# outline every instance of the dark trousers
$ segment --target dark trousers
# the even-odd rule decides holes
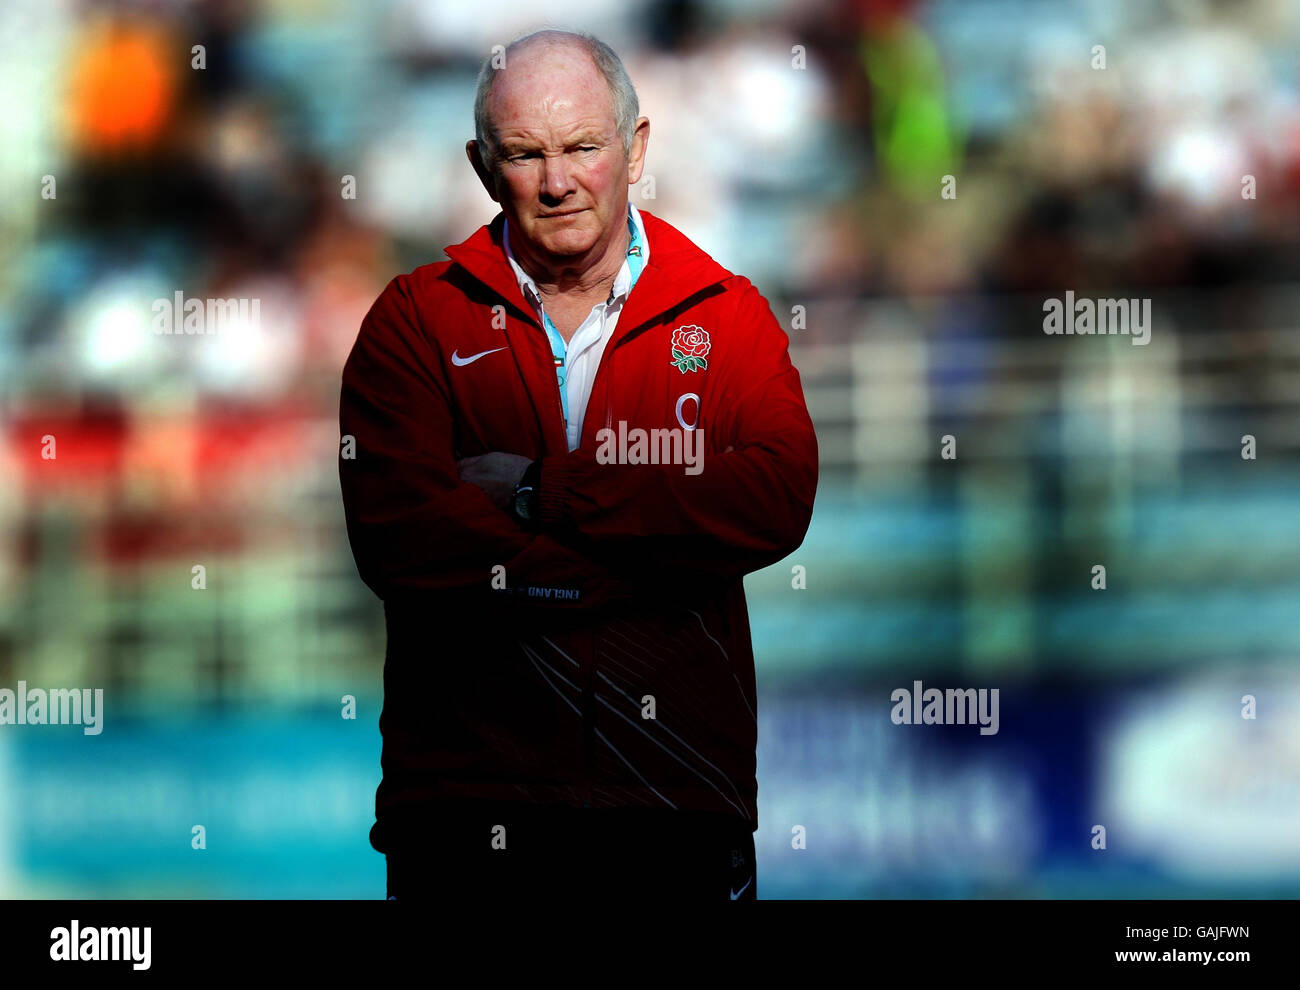
[[[583,902],[595,905],[619,901],[678,903],[757,899],[753,833],[750,824],[741,818],[654,809],[580,809],[501,805],[457,805],[438,809],[404,826],[399,840],[386,850],[388,899],[519,903]]]

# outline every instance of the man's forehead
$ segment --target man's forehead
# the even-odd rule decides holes
[[[599,76],[591,85],[575,84],[575,80],[556,77],[553,83],[533,79],[528,85],[519,87],[504,86],[492,93],[493,117],[502,122],[513,119],[536,120],[565,120],[578,117],[608,114],[613,109],[610,89]]]
[[[612,119],[606,114],[588,112],[531,118],[527,113],[519,117],[507,115],[497,123],[498,141],[502,146],[544,144],[556,141],[566,143],[582,139],[607,139],[612,136],[614,128]]]

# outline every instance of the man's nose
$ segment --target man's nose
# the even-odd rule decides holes
[[[566,154],[544,156],[544,170],[542,182],[542,191],[544,195],[557,200],[562,198],[572,190],[571,174]]]

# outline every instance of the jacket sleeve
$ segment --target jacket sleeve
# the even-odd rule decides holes
[[[733,357],[730,368],[710,368],[725,400],[717,404],[713,422],[700,428],[717,430],[719,439],[708,448],[700,474],[687,474],[681,465],[597,463],[593,451],[581,449],[543,459],[540,480],[540,515],[543,523],[574,526],[609,561],[626,570],[670,568],[678,581],[698,576],[736,578],[782,559],[800,546],[810,521],[818,475],[817,442],[797,372],[788,358],[788,339],[759,291],[746,281],[734,316],[744,343],[742,363]],[[717,454],[711,451],[725,445],[734,448]]]
[[[505,600],[525,595],[529,603],[585,608],[632,596],[635,592],[603,566],[551,536],[526,531],[475,485],[460,481],[454,452],[454,414],[440,359],[422,331],[403,276],[391,281],[367,314],[343,371],[339,416],[342,440],[339,472],[349,540],[361,578],[382,599],[420,591],[462,592]],[[507,593],[493,590],[494,565],[503,565]],[[546,589],[567,589],[564,595],[547,595]],[[544,589],[534,598],[529,588]]]

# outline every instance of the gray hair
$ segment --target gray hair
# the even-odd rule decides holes
[[[609,86],[617,129],[626,155],[630,150],[639,113],[639,104],[636,92],[619,56],[608,45],[587,32],[545,29],[517,38],[504,49],[507,60],[511,51],[532,40],[574,41],[582,45]],[[487,103],[498,71],[493,64],[495,56],[491,55],[484,60],[478,75],[474,110],[476,138],[481,162],[490,170],[492,157],[496,150],[495,131],[488,118]]]

